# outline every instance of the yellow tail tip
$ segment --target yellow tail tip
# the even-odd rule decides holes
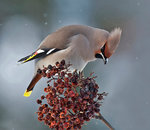
[[[24,94],[25,97],[29,97],[31,95],[32,91],[28,91],[26,90]]]

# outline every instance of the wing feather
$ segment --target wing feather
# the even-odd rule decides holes
[[[51,54],[56,53],[56,52],[61,50],[62,49],[52,48],[50,49],[42,49],[43,51],[40,51],[38,50],[31,54],[23,58],[22,58],[17,62],[25,63],[32,60],[39,58],[44,57]],[[40,49],[40,50],[41,50],[41,49]]]

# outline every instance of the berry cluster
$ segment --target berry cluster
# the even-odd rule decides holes
[[[82,73],[75,71],[73,73],[69,72],[69,70],[70,64],[65,64],[65,63],[64,59],[60,62],[61,63],[57,62],[55,67],[50,65],[42,70],[38,70],[38,73],[42,74],[43,77],[47,77],[48,79],[48,86],[43,91],[47,94],[41,96],[41,99],[38,99],[37,102],[40,106],[37,113],[38,115],[38,121],[42,121],[51,128],[55,128],[56,130],[71,129],[81,129],[81,127],[84,123],[86,121],[90,121],[91,118],[95,118],[98,113],[99,115],[100,109],[101,104],[104,96],[108,95],[104,92],[105,93],[98,93],[99,86],[95,83],[95,77],[92,77],[92,73],[89,77],[85,78]]]

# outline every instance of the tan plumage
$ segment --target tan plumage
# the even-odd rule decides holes
[[[25,96],[29,96],[31,92],[38,79],[39,80],[40,78],[36,78],[36,82],[34,82],[35,78],[36,77],[37,77],[37,71],[39,68],[42,69],[44,65],[46,68],[49,64],[54,65],[57,61],[61,61],[63,58],[66,62],[70,62],[72,65],[72,69],[79,69],[81,72],[88,62],[95,60],[98,58],[104,59],[104,63],[106,63],[108,58],[114,53],[119,43],[121,34],[121,29],[119,28],[114,29],[111,33],[108,32],[104,30],[87,26],[79,25],[69,25],[71,26],[66,26],[47,36],[41,43],[37,50],[32,54],[18,61],[23,63],[33,59],[37,58],[37,60],[35,66],[35,72],[34,77],[26,91]]]

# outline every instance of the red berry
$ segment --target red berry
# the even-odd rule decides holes
[[[39,98],[37,101],[37,104],[41,104],[42,102]]]
[[[42,101],[45,97],[43,94],[41,97],[41,99]]]
[[[66,129],[66,130],[77,129],[81,129],[81,127],[84,123],[86,121],[90,121],[90,119],[95,117],[95,114],[99,113],[100,111],[99,107],[102,105],[97,101],[103,99],[103,95],[104,96],[108,95],[105,93],[98,93],[98,89],[99,87],[92,76],[86,78],[80,73],[77,72],[79,71],[74,71],[73,73],[69,72],[69,64],[67,65],[63,59],[60,63],[56,61],[56,65],[54,66],[49,65],[47,69],[46,66],[43,70],[39,70],[39,72],[41,71],[43,77],[48,76],[46,77],[50,79],[48,81],[51,85],[51,87],[48,83],[48,86],[43,91],[47,94],[41,96],[41,101],[39,98],[36,102],[40,105],[37,113],[38,115],[38,119],[39,121],[43,121],[45,124],[49,126],[49,128],[61,130]],[[42,102],[46,102],[48,104],[42,104]]]
[[[60,63],[63,65],[65,65],[65,60],[62,60]]]

